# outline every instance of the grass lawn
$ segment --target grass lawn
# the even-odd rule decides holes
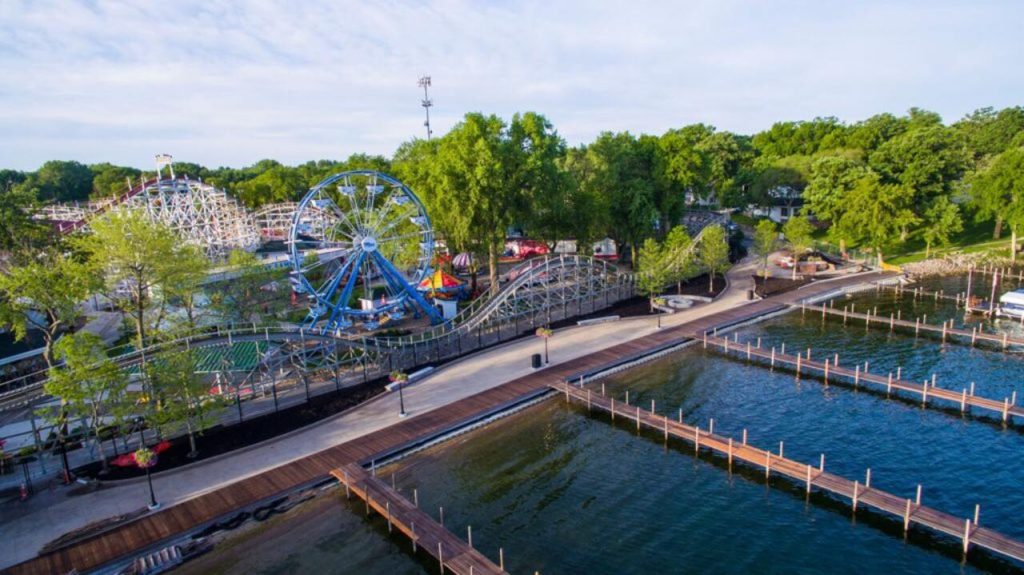
[[[940,248],[933,247],[929,257],[936,257],[953,253],[974,253],[991,251],[1003,255],[1009,256],[1009,230],[1004,227],[1002,238],[993,241],[994,222],[989,221],[983,222],[966,221],[962,232],[953,238],[949,246]],[[913,238],[885,259],[890,263],[897,264],[910,263],[926,259],[924,242],[919,238]]]

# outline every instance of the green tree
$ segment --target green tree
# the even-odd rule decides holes
[[[883,113],[867,119],[852,126],[846,140],[846,145],[852,148],[860,149],[870,153],[886,142],[906,132],[909,127],[909,122],[907,118],[900,118],[888,113]]]
[[[266,268],[255,255],[241,250],[234,250],[229,255],[227,267],[232,270],[232,279],[219,283],[211,292],[211,304],[224,320],[234,323],[243,323],[254,322],[277,313],[285,303],[276,283],[285,278],[287,272],[283,270]]]
[[[946,246],[950,244],[951,236],[964,230],[958,206],[945,196],[938,196],[924,213],[922,224],[922,236],[926,243],[926,258],[930,257],[930,251],[933,245]]]
[[[190,448],[189,457],[195,457],[198,453],[195,436],[216,422],[216,415],[223,403],[209,392],[209,385],[202,374],[196,373],[196,359],[193,351],[179,351],[163,354],[147,363],[145,372],[151,395],[150,408],[147,414],[148,424],[160,430],[164,434],[173,433],[184,427],[188,437]]]
[[[691,277],[695,271],[694,262],[695,258],[693,242],[685,226],[675,226],[667,233],[663,246],[665,264],[668,281],[674,281],[677,285],[677,292],[681,292],[681,283]]]
[[[713,132],[702,139],[697,145],[697,149],[704,157],[703,174],[697,190],[698,195],[705,198],[717,197],[719,203],[724,203],[726,199],[735,194],[739,174],[743,166],[752,161],[753,151],[747,137],[738,136],[728,132]]]
[[[73,328],[75,323],[83,314],[81,305],[88,296],[102,286],[101,278],[87,265],[61,254],[44,253],[41,258],[23,265],[12,267],[4,275],[0,275],[0,322],[14,332],[16,340],[24,339],[30,330],[37,330],[42,333],[44,341],[43,357],[49,367],[54,366],[53,355],[54,344],[63,331]]]
[[[997,112],[990,107],[977,110],[956,123],[951,127],[962,136],[975,167],[979,167],[986,159],[1003,152],[1013,146],[1014,139],[1024,132],[1024,107],[1017,106],[1003,109]]]
[[[19,186],[30,193],[39,200],[44,201],[54,200],[60,202],[76,200],[87,200],[92,192],[93,184],[93,174],[88,167],[78,162],[53,160],[47,162],[36,172],[30,174]]]
[[[652,312],[655,297],[661,293],[669,279],[669,274],[664,247],[654,238],[646,238],[639,251],[636,269],[636,280],[637,288],[648,297]]]
[[[498,116],[470,113],[438,143],[431,178],[421,190],[433,213],[443,213],[443,236],[455,246],[478,246],[486,254],[492,294],[498,291],[498,257],[503,252],[508,228],[523,219],[527,203],[522,170],[524,149],[515,147],[506,124]],[[522,125],[523,119],[518,116],[513,119],[513,124]],[[513,128],[512,132],[519,133],[520,128]]]
[[[234,194],[242,203],[251,208],[257,208],[270,203],[298,200],[309,187],[300,170],[278,164],[270,167],[251,179],[237,183],[234,187]]]
[[[656,201],[661,217],[662,229],[667,229],[670,222],[676,222],[685,206],[686,193],[691,192],[705,200],[716,190],[711,181],[712,152],[716,153],[714,168],[719,171],[715,175],[726,180],[728,176],[723,172],[728,169],[730,149],[726,140],[717,139],[713,144],[709,142],[714,133],[714,128],[701,124],[694,124],[683,128],[670,130],[657,139],[656,144],[652,149],[653,180],[657,197]],[[641,142],[650,137],[641,137]]]
[[[174,233],[165,226],[153,223],[141,211],[115,210],[90,222],[92,233],[75,238],[75,243],[89,258],[90,265],[105,276],[109,293],[114,294],[114,300],[123,311],[131,316],[135,325],[136,344],[140,350],[145,346],[147,334],[147,322],[146,313],[152,302],[152,293],[165,289],[180,265],[183,245]]]
[[[174,303],[180,306],[185,315],[184,326],[189,331],[194,330],[197,324],[197,313],[199,309],[197,299],[201,295],[203,285],[207,278],[211,268],[211,263],[202,250],[197,246],[188,244],[180,246],[176,255],[176,264],[168,269],[164,282],[164,292],[156,325],[160,326],[170,304]]]
[[[567,150],[560,162],[560,167],[568,181],[567,201],[569,213],[564,224],[568,227],[569,236],[576,240],[578,253],[589,254],[593,243],[607,235],[609,215],[606,198],[598,194],[594,180],[597,170],[593,158],[583,146]]]
[[[23,186],[14,185],[0,181],[0,251],[11,253],[19,260],[33,257],[35,252],[46,245],[52,239],[52,233],[38,221],[32,219],[31,214],[38,208],[34,194]]]
[[[831,117],[818,118],[809,121],[793,122],[777,122],[770,129],[753,136],[752,142],[755,148],[764,156],[784,157],[795,155],[810,155],[822,148],[827,138],[836,146],[839,142],[833,132],[842,132],[846,129],[838,119]]]
[[[89,168],[93,175],[92,183],[93,189],[90,197],[97,198],[117,197],[124,194],[130,189],[129,182],[134,186],[138,185],[140,170],[128,167],[116,166],[109,163],[91,164]]]
[[[102,428],[109,424],[120,428],[130,408],[125,395],[128,382],[127,375],[106,355],[105,344],[98,336],[84,331],[61,338],[55,347],[56,354],[64,364],[60,367],[51,367],[50,376],[44,384],[44,389],[47,394],[60,399],[60,412],[57,423],[58,429],[63,428],[66,421],[82,419],[87,423],[104,471],[109,468],[102,447]]]
[[[796,279],[797,267],[800,257],[808,250],[813,247],[813,237],[814,227],[806,216],[795,216],[787,220],[782,227],[782,232],[793,253],[794,266],[793,271],[793,279]]]
[[[905,241],[904,231],[920,221],[912,209],[914,193],[899,185],[881,183],[877,175],[869,174],[860,179],[848,195],[846,209],[835,225],[841,237],[846,237],[859,244],[866,245],[874,249],[881,264],[884,250]]]
[[[977,208],[979,217],[995,219],[998,225],[1004,221],[1009,224],[1011,231],[1011,258],[1015,259],[1017,248],[1017,235],[1024,224],[1024,146],[1010,149],[996,156],[988,166],[974,175],[970,182],[972,201]]]
[[[594,167],[594,174],[589,183],[593,186],[591,192],[600,198],[607,210],[609,236],[617,243],[620,255],[628,248],[632,261],[636,261],[636,249],[644,239],[652,235],[659,215],[656,202],[656,191],[649,155],[643,153],[637,139],[629,133],[614,134],[607,132],[600,135],[595,141],[587,147],[587,152]]]
[[[830,156],[817,159],[813,162],[811,169],[811,177],[803,193],[803,197],[805,201],[805,210],[814,214],[820,221],[834,221],[838,219],[845,209],[845,199],[847,195],[866,172],[862,164],[853,160],[841,157]]]
[[[940,125],[925,123],[926,127],[911,130],[883,144],[868,157],[869,165],[879,175],[882,184],[898,185],[913,194],[910,207],[918,218],[922,217],[924,211],[936,197],[950,194],[964,173],[967,158],[961,140],[955,132]],[[907,238],[909,230],[901,230],[902,241]]]
[[[560,168],[559,161],[566,153],[566,144],[546,118],[532,111],[514,118],[509,129],[512,149],[523,151],[514,155],[517,166],[512,170],[519,174],[522,190],[525,195],[529,208],[523,215],[524,223],[530,235],[544,241],[552,251],[560,239],[566,239],[572,232],[572,218],[587,216],[576,212],[580,208],[579,195],[569,175]]]
[[[755,228],[754,241],[754,245],[755,249],[762,259],[762,276],[767,277],[768,273],[767,269],[768,259],[778,243],[778,229],[776,223],[769,219],[761,219]]]
[[[714,276],[725,271],[729,265],[729,247],[726,233],[723,227],[716,224],[707,227],[703,230],[699,245],[699,258],[701,263],[709,273],[709,292],[714,292]]]

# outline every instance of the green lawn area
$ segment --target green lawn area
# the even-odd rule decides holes
[[[767,218],[761,217],[756,218],[742,213],[736,213],[729,216],[731,220],[738,225],[751,227],[752,228],[756,227],[758,222]]]
[[[994,222],[975,222],[970,220],[964,222],[964,230],[953,239],[950,246],[932,249],[931,258],[953,253],[973,253],[989,251],[999,252],[1003,255],[1008,255],[1009,245],[1009,231],[1004,226],[1003,235],[999,240],[993,240]],[[910,263],[925,260],[925,246],[923,241],[914,237],[885,260],[894,264]]]
[[[970,220],[964,222],[964,230],[953,238],[949,246],[939,248],[935,247],[931,250],[930,259],[957,253],[971,253],[990,252],[994,255],[1003,256],[1009,256],[1009,230],[1005,226],[1000,240],[993,240],[994,222],[977,222]],[[897,265],[915,262],[926,259],[925,252],[925,243],[919,238],[915,237],[902,245],[885,254],[885,262]],[[827,229],[816,230],[813,236],[817,241],[829,244]],[[848,246],[852,249],[856,246]]]

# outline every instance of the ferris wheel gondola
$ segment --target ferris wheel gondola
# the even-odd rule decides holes
[[[354,170],[330,176],[309,190],[296,207],[289,235],[293,289],[310,296],[311,305],[306,324],[313,325],[323,321],[328,330],[345,329],[358,320],[372,325],[385,314],[392,318],[401,317],[406,311],[423,312],[435,323],[441,321],[440,315],[414,287],[428,274],[434,247],[434,234],[424,206],[409,188],[393,177],[373,170]]]

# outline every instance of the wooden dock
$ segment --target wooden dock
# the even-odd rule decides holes
[[[387,520],[389,533],[395,528],[410,539],[414,554],[421,548],[437,560],[441,573],[446,571],[459,575],[485,575],[506,573],[503,567],[495,564],[480,552],[472,547],[472,542],[463,541],[395,490],[358,465],[349,464],[330,472],[345,488],[348,498],[353,494],[365,501],[367,517],[373,509]],[[500,563],[504,562],[503,552],[499,551]]]
[[[837,309],[826,304],[816,305],[801,304],[792,304],[800,308],[803,314],[820,314],[823,320],[826,317],[841,318],[845,326],[851,322],[862,323],[867,328],[878,327],[894,331],[898,328],[903,331],[911,331],[916,335],[924,334],[939,337],[943,343],[949,341],[974,346],[980,342],[999,346],[1004,350],[1011,345],[1024,346],[1024,338],[1010,337],[1007,333],[997,334],[983,332],[976,327],[969,330],[952,327],[948,321],[938,325],[926,323],[926,318],[916,318],[912,321],[902,318],[898,313],[892,313],[888,316],[875,315],[870,312],[866,313],[852,311],[847,307]]]
[[[1024,408],[1016,405],[1016,393],[999,401],[975,395],[973,385],[969,388],[965,387],[959,391],[938,387],[933,380],[926,380],[920,384],[902,379],[891,372],[884,375],[872,373],[858,364],[852,367],[841,366],[836,363],[838,355],[823,354],[823,361],[811,359],[800,352],[795,355],[785,353],[785,347],[762,348],[759,342],[737,342],[721,337],[704,334],[702,344],[703,348],[767,365],[772,368],[778,366],[794,370],[798,376],[806,374],[823,378],[826,384],[831,381],[841,380],[851,384],[856,388],[862,384],[890,395],[894,392],[904,392],[921,398],[922,405],[936,407],[934,400],[942,400],[958,407],[963,414],[968,408],[976,409],[996,415],[1005,423],[1011,416],[1024,417]]]
[[[745,438],[740,441],[714,433],[712,429],[704,430],[636,406],[623,403],[584,388],[562,382],[552,384],[552,388],[564,395],[566,402],[575,401],[592,410],[607,412],[613,419],[620,418],[636,422],[637,429],[645,428],[664,435],[666,441],[671,437],[682,440],[694,446],[695,452],[705,449],[727,458],[729,466],[736,460],[764,470],[766,480],[774,473],[805,487],[808,494],[815,489],[850,499],[854,513],[861,506],[870,507],[901,520],[905,531],[915,524],[953,537],[959,540],[965,553],[973,545],[1014,560],[1024,562],[1024,544],[978,524],[977,507],[975,518],[960,518],[922,505],[919,491],[914,499],[900,497],[872,486],[869,469],[863,481],[847,479],[825,471],[823,457],[817,467],[784,457],[782,442],[777,453],[746,444]]]
[[[17,575],[48,575],[76,570],[82,572],[106,566],[117,560],[164,546],[195,531],[232,518],[240,512],[256,508],[288,493],[318,484],[330,478],[331,471],[349,463],[365,465],[424,443],[443,434],[491,416],[550,392],[550,384],[649,356],[652,351],[699,337],[704,333],[750,321],[766,315],[783,311],[800,300],[893,275],[879,272],[814,283],[803,288],[719,312],[694,321],[676,326],[537,371],[437,409],[410,417],[389,427],[232,483],[111,528],[62,548],[51,551],[1,571]],[[395,401],[389,394],[370,401]]]

